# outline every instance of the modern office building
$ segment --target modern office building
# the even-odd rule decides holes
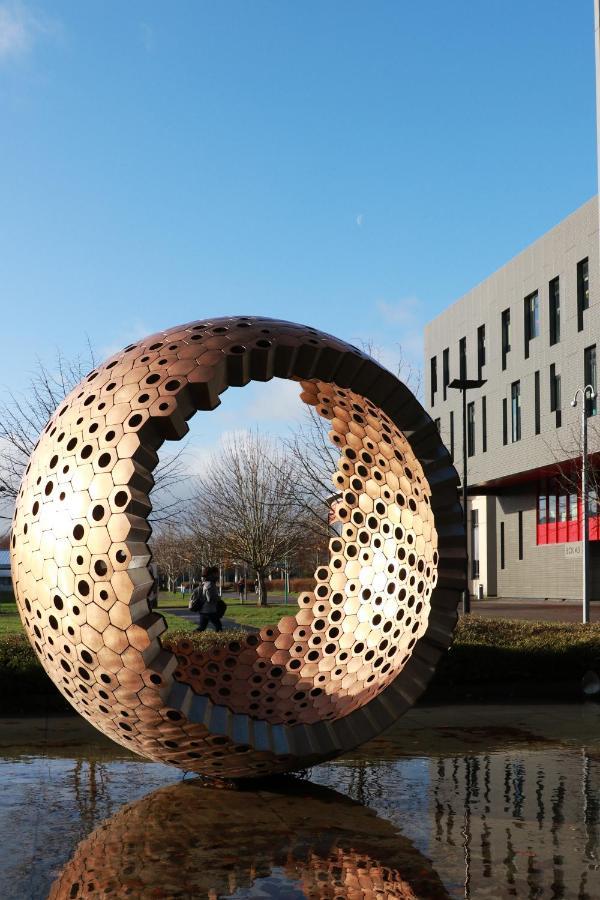
[[[597,352],[600,348],[600,318],[598,202],[593,198],[428,324],[425,331],[426,402],[461,475],[462,469],[462,397],[449,383],[457,377],[486,379],[483,387],[467,391],[468,525],[470,545],[471,590],[475,595],[514,598],[582,598],[581,556],[582,504],[576,478],[581,456],[580,430],[581,406],[570,406],[576,390],[590,384],[597,388]],[[591,597],[600,600],[600,523],[597,502],[590,498]],[[590,457],[600,460],[600,400],[587,402]]]

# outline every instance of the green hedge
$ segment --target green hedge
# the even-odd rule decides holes
[[[538,700],[579,699],[581,678],[589,669],[600,673],[600,624],[586,626],[555,623],[540,623],[467,617],[459,622],[452,648],[441,660],[433,680],[423,699],[427,701],[455,701]],[[71,709],[42,669],[32,648],[23,634],[0,636],[0,714],[31,714],[43,712],[64,712]],[[170,646],[183,637],[190,639],[201,650],[224,645],[230,641],[243,639],[244,631],[189,633],[187,623],[165,633],[163,644]]]

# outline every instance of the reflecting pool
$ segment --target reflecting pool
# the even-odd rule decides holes
[[[0,719],[0,897],[8,900],[82,898],[351,898],[570,898],[600,900],[600,704],[560,706],[425,707],[410,711],[390,732],[346,758],[313,768],[301,778],[272,780],[243,790],[209,789],[169,767],[141,761],[105,739],[76,717],[42,720]]]

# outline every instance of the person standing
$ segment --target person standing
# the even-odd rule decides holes
[[[218,633],[222,631],[221,610],[223,605],[221,601],[217,585],[219,577],[219,569],[215,566],[210,566],[203,569],[203,580],[199,589],[200,593],[199,620],[199,624],[195,631],[204,631],[210,622]]]

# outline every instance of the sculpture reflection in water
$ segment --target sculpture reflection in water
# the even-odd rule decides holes
[[[388,898],[448,898],[448,894],[428,861],[394,827],[370,810],[336,792],[290,779],[280,783],[281,789],[238,792],[206,789],[197,779],[163,788],[126,807],[82,841],[50,890],[49,900],[74,900],[98,898],[201,897],[217,898],[264,887],[268,896],[355,900],[380,896]],[[252,827],[248,826],[248,808],[252,810]]]

